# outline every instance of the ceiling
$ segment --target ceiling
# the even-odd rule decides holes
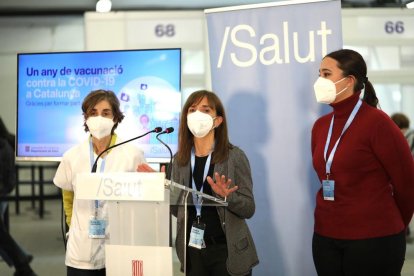
[[[11,0],[0,0],[0,15],[28,15],[61,14],[76,14],[83,13],[87,11],[95,11],[96,0]],[[185,10],[194,9],[200,9],[221,7],[239,5],[272,2],[277,2],[282,0],[112,0],[112,11],[131,10],[150,10],[181,9]],[[408,2],[407,0],[342,0],[342,7],[401,7],[403,3]]]
[[[86,11],[95,11],[95,8],[97,0],[23,0],[0,0],[0,14],[10,14],[19,14],[52,13],[82,13]],[[123,10],[149,10],[172,9],[199,9],[210,8],[248,4],[271,2],[276,2],[279,0],[112,0],[112,11]]]

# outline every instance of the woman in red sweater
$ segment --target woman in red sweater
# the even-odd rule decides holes
[[[328,104],[333,108],[332,112],[319,118],[315,123],[312,130],[312,146],[313,165],[322,185],[316,196],[315,221],[313,244],[313,257],[318,276],[362,275],[361,276],[400,275],[405,255],[405,229],[411,220],[414,209],[414,163],[407,143],[401,132],[388,115],[377,108],[378,100],[372,84],[368,81],[366,63],[360,54],[352,50],[343,49],[330,53],[322,60],[319,71],[320,76],[314,85],[315,95],[318,102]]]

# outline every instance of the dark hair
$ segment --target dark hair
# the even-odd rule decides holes
[[[87,95],[83,101],[82,106],[82,110],[85,121],[84,126],[86,132],[89,130],[86,124],[86,121],[92,109],[100,102],[104,100],[108,101],[111,107],[114,118],[115,123],[111,133],[115,130],[119,123],[123,120],[124,116],[120,109],[120,103],[117,97],[113,91],[99,89],[101,90],[96,90],[92,91]]]
[[[212,163],[218,163],[228,159],[229,150],[232,146],[229,141],[226,117],[223,105],[215,93],[205,90],[200,90],[192,93],[187,99],[182,109],[179,129],[177,154],[175,158],[180,166],[184,166],[189,162],[192,149],[194,145],[193,136],[187,125],[187,118],[188,110],[192,105],[197,104],[202,101],[203,98],[207,98],[210,107],[215,110],[217,115],[222,117],[222,122],[218,127],[214,129],[215,133],[215,144],[214,153],[212,157]]]
[[[337,61],[339,67],[343,72],[344,77],[351,75],[356,78],[356,82],[354,87],[354,91],[360,91],[365,88],[364,93],[363,100],[368,104],[376,108],[378,104],[378,99],[375,91],[371,83],[367,77],[367,67],[365,62],[362,56],[357,52],[353,50],[347,49],[342,49],[330,53],[325,56],[331,58]]]
[[[409,128],[410,122],[408,117],[402,113],[395,113],[391,115],[391,118],[400,129],[404,129]]]

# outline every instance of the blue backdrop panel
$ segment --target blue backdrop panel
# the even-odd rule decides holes
[[[251,164],[254,182],[254,191],[257,207],[255,215],[249,222],[259,254],[260,264],[254,271],[254,275],[316,275],[312,259],[311,242],[313,231],[313,214],[316,192],[320,185],[312,168],[310,146],[310,134],[313,123],[323,110],[321,106],[316,103],[313,90],[313,83],[317,79],[320,59],[330,51],[342,48],[341,17],[341,1],[284,1],[275,3],[206,10],[213,89],[223,100],[228,114],[231,141],[246,151]]]

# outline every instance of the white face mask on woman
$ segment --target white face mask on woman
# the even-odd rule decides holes
[[[314,84],[314,90],[317,102],[322,103],[329,104],[334,102],[337,96],[343,92],[348,88],[346,87],[339,92],[337,94],[335,84],[336,84],[340,82],[346,78],[346,77],[343,78],[334,83],[334,82],[328,79],[321,77],[319,77]]]
[[[108,118],[105,118],[101,116],[92,116],[94,117],[90,117],[86,120],[86,124],[88,127],[89,131],[93,137],[97,138],[98,140],[111,134],[112,129],[115,123],[114,123],[112,119]]]
[[[196,137],[201,138],[206,136],[213,127],[213,118],[209,115],[205,113],[201,112],[197,110],[197,111],[194,112],[187,115],[187,125],[192,134]]]

